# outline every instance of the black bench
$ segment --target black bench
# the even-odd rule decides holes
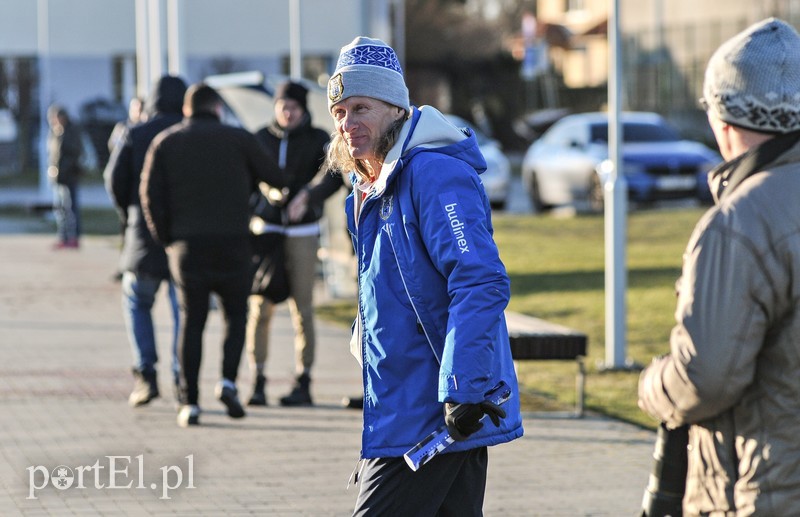
[[[578,368],[576,383],[576,416],[582,417],[584,408],[585,380],[585,369],[584,360],[587,350],[587,336],[579,331],[534,317],[514,312],[506,311],[505,315],[511,344],[512,356],[515,361],[524,360],[576,360]]]

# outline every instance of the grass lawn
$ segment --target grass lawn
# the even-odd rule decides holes
[[[528,314],[586,332],[589,339],[587,365],[586,408],[654,429],[656,422],[639,410],[637,404],[638,371],[609,371],[601,368],[605,359],[604,264],[604,221],[602,216],[582,216],[567,218],[548,216],[512,215],[498,213],[493,216],[496,241],[511,279],[512,293],[509,310]],[[627,358],[642,365],[648,364],[653,357],[667,352],[669,335],[674,322],[675,297],[674,286],[680,272],[682,253],[695,224],[705,208],[683,208],[636,211],[628,215],[627,254],[628,285],[627,296]],[[571,361],[526,361],[519,364],[519,379],[523,394],[522,402],[525,409],[569,409],[575,402],[575,363]],[[338,302],[320,308],[320,316],[349,324],[354,313],[351,302]]]
[[[35,213],[24,208],[14,207],[0,207],[0,231],[35,233],[52,233],[55,240],[56,236],[56,226],[55,219],[47,213]],[[119,235],[120,229],[118,216],[113,210],[102,208],[81,208],[81,218],[82,234],[87,235]]]
[[[585,332],[589,339],[587,366],[586,406],[590,409],[649,427],[655,427],[655,422],[637,408],[638,371],[605,371],[602,367],[605,359],[604,222],[602,215],[567,218],[496,215],[494,219],[496,240],[511,278],[512,294],[509,309],[559,323]],[[668,352],[669,332],[674,324],[675,295],[674,286],[680,273],[682,253],[695,224],[703,212],[703,207],[632,212],[628,215],[627,252],[628,289],[627,294],[627,358],[642,365],[648,364],[653,357]],[[569,362],[537,362],[520,362],[519,373],[520,383],[527,389],[570,404],[574,402],[574,365]]]

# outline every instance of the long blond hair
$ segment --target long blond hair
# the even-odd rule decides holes
[[[369,172],[364,160],[352,158],[346,141],[336,130],[331,136],[331,141],[326,152],[326,169],[330,171],[338,171],[346,174],[352,171],[356,173],[360,180],[369,181]],[[374,151],[376,157],[382,162],[395,144],[409,113],[404,111],[404,115],[393,122],[376,143]]]

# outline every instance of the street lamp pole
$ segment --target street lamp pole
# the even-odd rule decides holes
[[[620,369],[626,365],[626,271],[627,185],[622,168],[621,147],[623,139],[622,126],[620,121],[621,101],[621,53],[619,19],[619,0],[610,0],[611,4],[608,31],[609,44],[608,111],[608,136],[610,165],[605,184],[604,222],[605,232],[605,297],[606,321],[605,368]]]
[[[49,4],[49,0],[38,0],[37,9],[37,42],[39,85],[39,110],[40,114],[39,141],[39,187],[38,192],[41,202],[52,198],[52,194],[47,173],[48,163],[48,157],[47,144],[49,129],[47,114],[52,95],[50,80]]]
[[[289,17],[290,39],[290,77],[296,80],[302,78],[301,23],[301,17],[300,0],[289,0]]]
[[[184,0],[167,0],[167,37],[168,59],[167,67],[170,75],[179,76],[186,74],[186,61],[183,34],[183,24],[184,4]]]
[[[149,53],[149,73],[150,83],[156,81],[163,73],[164,68],[163,63],[162,23],[162,4],[161,0],[149,0],[148,21]]]
[[[136,95],[141,98],[146,98],[149,93],[149,89],[151,84],[149,60],[150,61],[149,49],[148,26],[148,0],[136,0],[135,9],[136,74],[137,76],[136,85]]]

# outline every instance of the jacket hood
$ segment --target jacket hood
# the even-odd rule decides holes
[[[174,76],[163,76],[156,83],[151,94],[146,103],[145,112],[151,116],[157,113],[174,113],[181,114],[184,97],[187,87],[185,83],[181,78]]]
[[[414,155],[421,152],[434,152],[444,154],[463,161],[475,169],[478,174],[483,173],[487,167],[485,159],[479,149],[476,137],[472,131],[467,128],[461,129],[454,126],[435,108],[430,106],[412,107],[411,115],[404,125],[395,145],[387,154],[378,180],[374,186],[377,192],[383,192],[397,170],[402,169],[403,162],[408,160]]]

